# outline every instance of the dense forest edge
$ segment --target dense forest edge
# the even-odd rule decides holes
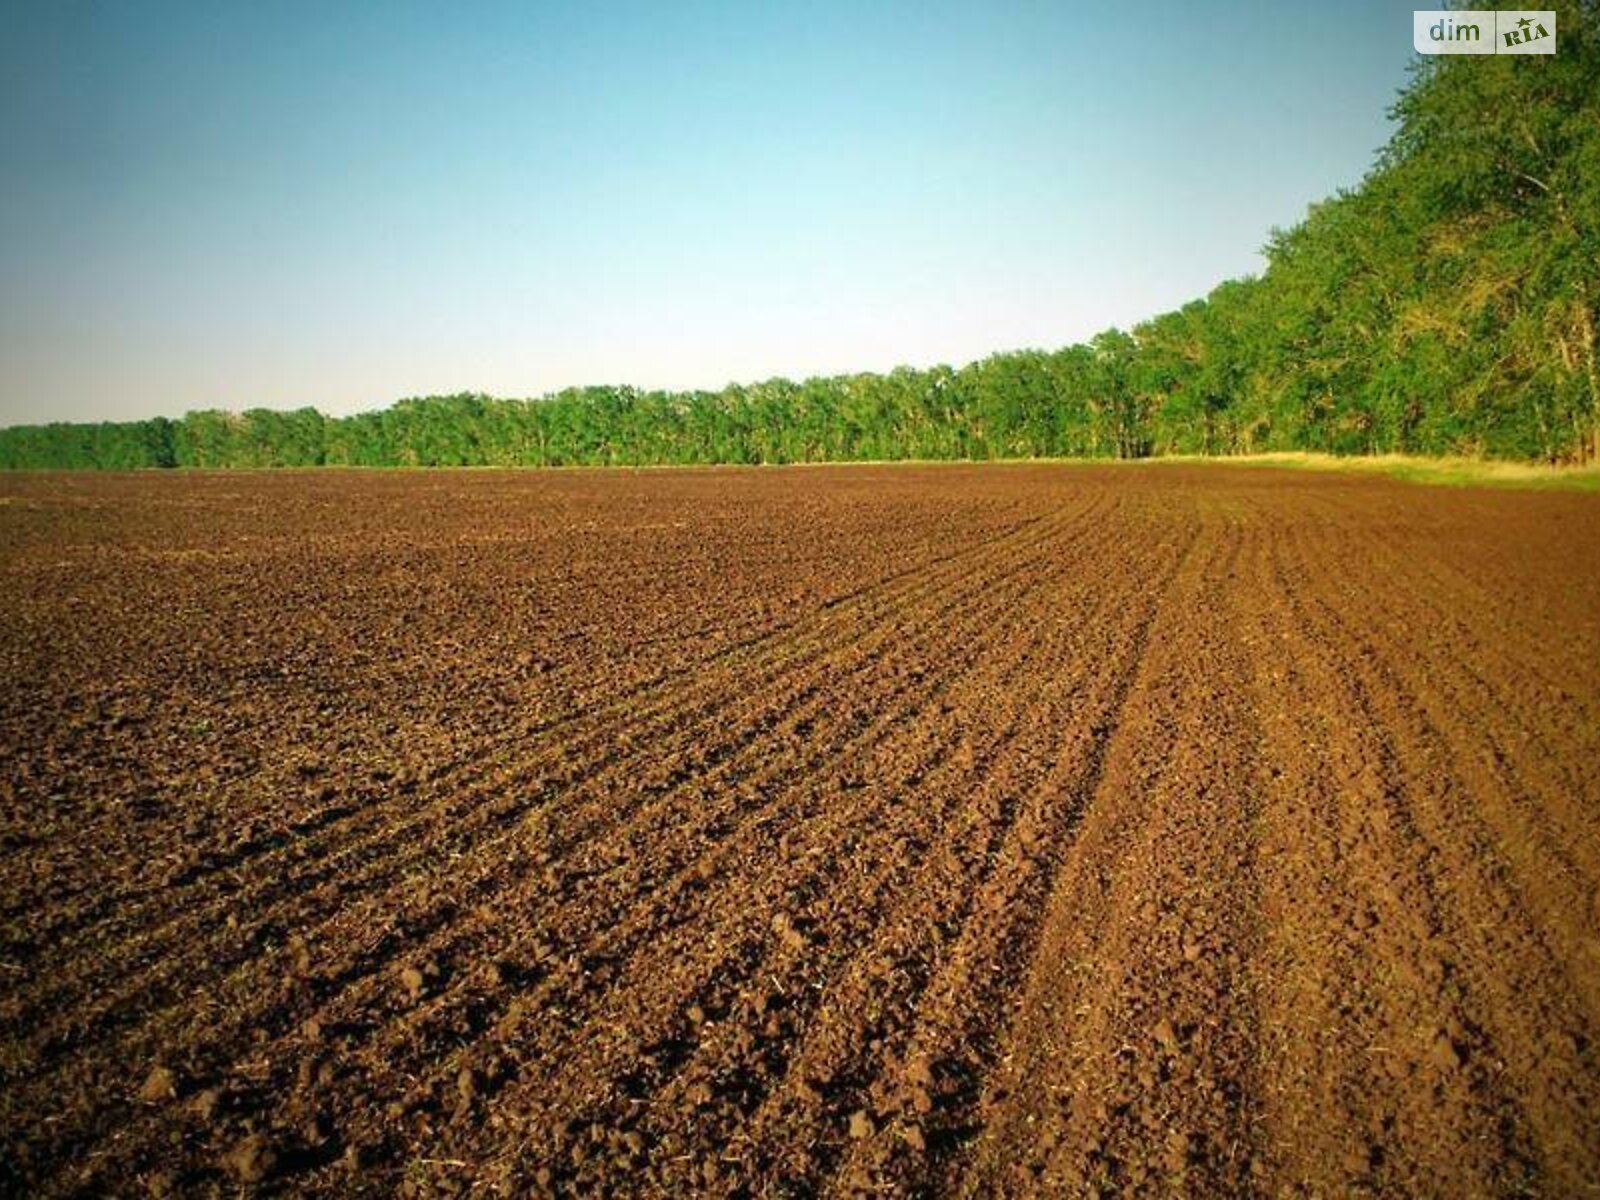
[[[1254,454],[1303,451],[1336,455],[1431,455],[1551,463],[1600,462],[1600,380],[1596,332],[1600,285],[1600,35],[1595,2],[1557,7],[1557,55],[1420,57],[1392,110],[1396,131],[1361,184],[1312,206],[1300,225],[1271,232],[1262,275],[1229,281],[1177,311],[1058,350],[1002,353],[957,369],[947,366],[729,386],[719,391],[674,392],[614,386],[572,388],[532,401],[465,394],[401,400],[385,410],[334,419],[314,410],[194,411],[178,419],[0,428],[0,468],[276,467],[281,466],[614,465]]]

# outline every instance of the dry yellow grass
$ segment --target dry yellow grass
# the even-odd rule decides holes
[[[1306,452],[1279,452],[1227,457],[1175,456],[1145,460],[1154,463],[1190,462],[1272,467],[1386,475],[1414,482],[1448,486],[1489,486],[1544,489],[1600,490],[1600,466],[1558,466],[1458,458],[1435,458],[1403,455],[1343,456]]]

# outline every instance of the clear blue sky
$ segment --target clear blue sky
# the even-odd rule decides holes
[[[1410,8],[1376,0],[1346,4],[781,3],[507,4],[85,3],[6,4],[0,25],[0,423],[177,415],[191,408],[314,405],[334,414],[381,406],[403,395],[471,389],[521,397],[580,382],[715,387],[732,380],[966,361],[1005,348],[1061,345],[1181,304],[1229,276],[1255,271],[1269,227],[1296,222],[1309,202],[1358,181],[1389,132],[1385,114],[1411,55]]]

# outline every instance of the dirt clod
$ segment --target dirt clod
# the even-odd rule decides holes
[[[208,1088],[197,1093],[191,1103],[194,1112],[200,1121],[209,1123],[218,1115],[222,1102],[222,1094],[218,1088]]]
[[[177,1095],[177,1081],[175,1073],[170,1069],[162,1065],[156,1065],[147,1075],[139,1091],[140,1099],[153,1103],[163,1102],[175,1099]]]
[[[275,1171],[278,1163],[278,1152],[265,1134],[257,1133],[246,1136],[224,1156],[223,1165],[228,1174],[239,1183],[250,1184],[262,1182]]]
[[[415,965],[403,967],[399,974],[399,982],[407,997],[414,1002],[421,998],[427,982],[424,972]]]
[[[1453,1072],[1462,1066],[1462,1055],[1457,1047],[1446,1034],[1440,1033],[1434,1039],[1429,1051],[1429,1060],[1442,1071]]]

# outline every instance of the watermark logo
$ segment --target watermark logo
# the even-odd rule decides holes
[[[1556,13],[1548,10],[1419,10],[1414,12],[1414,49],[1423,54],[1554,54],[1556,45]]]

